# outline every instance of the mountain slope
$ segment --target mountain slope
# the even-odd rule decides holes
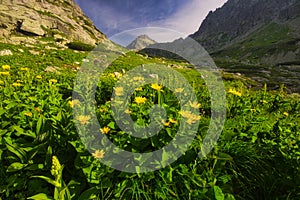
[[[214,12],[210,12],[201,25],[198,31],[190,36],[202,44],[208,51],[213,52],[215,57],[229,57],[239,62],[245,62],[254,64],[271,65],[277,65],[287,63],[296,63],[300,62],[300,2],[296,0],[267,0],[263,1],[255,0],[246,1],[240,0],[229,0],[223,7],[218,9]]]
[[[106,36],[97,29],[89,18],[85,16],[81,9],[71,0],[15,0],[1,0],[0,9],[0,42],[10,43],[14,44],[27,43],[29,42],[28,36],[35,38],[42,38],[53,37],[60,42],[65,43],[72,41],[79,41],[88,44],[93,45],[106,40]]]
[[[145,48],[149,46],[150,45],[152,45],[158,43],[149,37],[150,36],[145,35],[141,35],[139,36],[126,47],[129,49],[140,50]]]

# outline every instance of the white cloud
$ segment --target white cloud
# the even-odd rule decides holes
[[[167,19],[153,22],[148,25],[153,26],[155,26],[169,28],[182,33],[186,35],[189,35],[195,32],[199,29],[201,23],[205,18],[209,12],[210,10],[214,10],[217,8],[222,6],[227,0],[189,0],[187,3],[183,4],[182,8],[181,8],[175,13]]]

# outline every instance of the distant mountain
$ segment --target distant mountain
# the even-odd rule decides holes
[[[235,0],[228,0],[223,7],[219,8],[215,11],[209,13],[197,32],[190,36],[197,41],[216,57],[228,58],[237,62],[266,65],[295,64],[300,64],[300,1],[298,0]]]
[[[145,35],[141,35],[139,36],[126,47],[129,49],[140,50],[145,48],[149,46],[150,45],[156,44],[157,42],[149,37],[150,36]]]
[[[39,42],[39,39],[46,38],[54,38],[54,40],[62,44],[65,44],[69,42],[77,41],[91,45],[95,45],[104,41],[108,41],[105,35],[95,27],[93,23],[82,11],[78,5],[71,0],[25,0],[1,0],[0,9],[0,42],[16,44],[33,43]]]

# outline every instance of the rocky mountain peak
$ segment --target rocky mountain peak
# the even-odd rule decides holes
[[[73,0],[0,0],[0,42],[11,43],[16,44],[25,43],[29,41],[28,37],[52,37],[62,42],[66,43],[72,41],[79,41],[87,44],[94,45],[102,41],[106,40],[106,36],[102,33],[94,26],[92,21],[84,14],[78,5],[73,2]]]
[[[127,48],[136,50],[140,50],[145,48],[149,46],[149,45],[156,44],[157,42],[149,37],[149,36],[144,34],[139,36],[127,46]]]

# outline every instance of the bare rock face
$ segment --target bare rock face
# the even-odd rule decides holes
[[[80,7],[73,2],[73,0],[0,0],[0,42],[2,41],[10,43],[17,43],[21,39],[15,40],[12,38],[17,37],[27,36],[42,37],[54,37],[67,41],[78,41],[92,45],[94,45],[106,40],[106,36],[97,29],[89,18],[85,16]]]

